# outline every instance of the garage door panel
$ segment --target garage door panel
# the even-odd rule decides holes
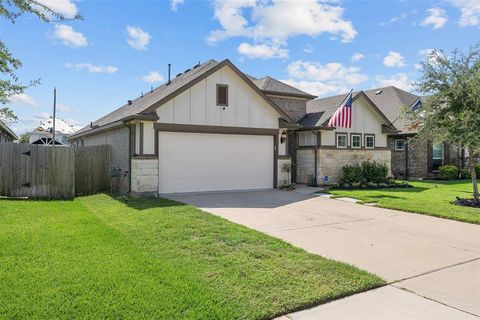
[[[161,193],[231,190],[273,188],[273,136],[267,136],[185,133],[173,132],[159,132],[159,188]]]

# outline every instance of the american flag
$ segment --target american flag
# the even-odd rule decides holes
[[[329,120],[328,125],[330,127],[335,127],[352,128],[352,102],[353,100],[352,96],[352,92],[350,92],[347,97],[342,103]]]

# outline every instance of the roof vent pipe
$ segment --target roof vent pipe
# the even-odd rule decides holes
[[[168,67],[168,80],[167,84],[168,86],[171,82],[171,65],[169,62]]]
[[[127,100],[128,104],[128,105],[132,105],[132,100]]]

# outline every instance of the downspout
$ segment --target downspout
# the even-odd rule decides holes
[[[131,129],[132,131],[131,125],[124,123],[124,124],[128,129],[128,161],[129,165],[128,172],[128,190],[127,194],[131,194],[131,175],[132,163],[131,150],[132,146],[131,135],[132,134]]]

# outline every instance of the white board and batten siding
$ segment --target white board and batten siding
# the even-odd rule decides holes
[[[336,137],[335,132],[348,133],[348,145],[351,144],[350,138],[350,133],[358,133],[362,134],[362,147],[364,147],[365,138],[364,137],[365,134],[375,134],[375,147],[387,147],[387,135],[382,133],[382,124],[385,124],[385,121],[362,96],[353,101],[352,110],[352,128],[336,128],[336,130],[322,130],[321,135],[321,146],[336,146]]]
[[[203,125],[236,127],[261,128],[278,129],[278,120],[281,115],[265,101],[234,72],[227,65],[205,79],[199,82],[172,99],[168,101],[157,109],[157,114],[159,118],[158,122],[165,123]],[[228,84],[228,106],[224,108],[216,105],[216,88],[217,84]]]
[[[274,135],[251,135],[212,133],[166,132],[158,131],[158,154],[158,189],[160,194],[191,192],[261,189],[271,189],[274,183]],[[278,129],[281,115],[229,67],[225,66],[165,103],[156,110],[160,123],[190,125],[272,129]],[[228,84],[228,107],[217,106],[216,101],[217,84]]]

